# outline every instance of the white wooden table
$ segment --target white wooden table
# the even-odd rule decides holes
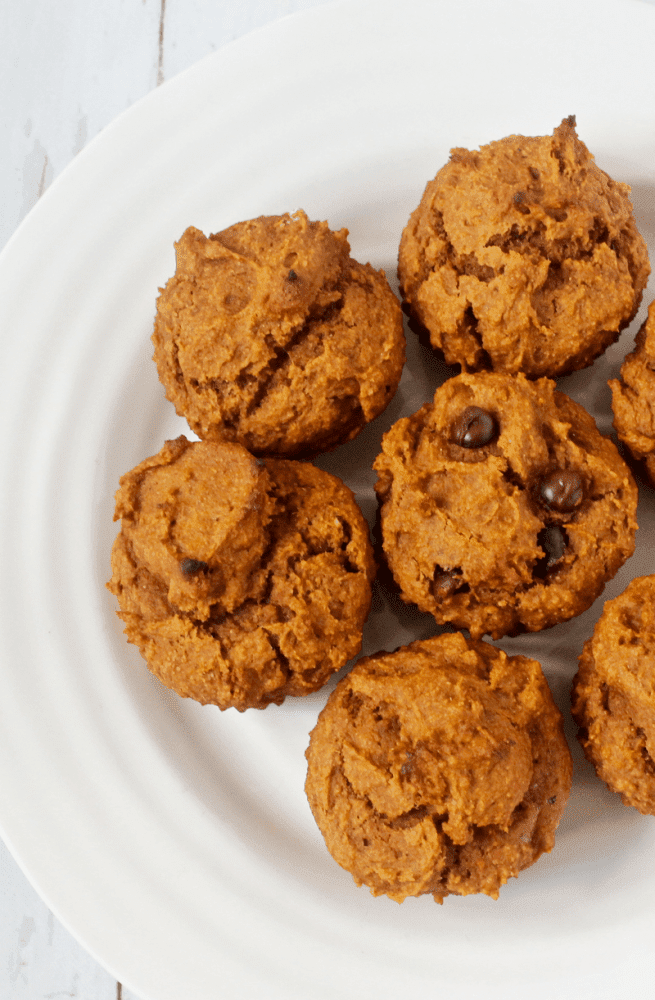
[[[321,5],[327,0],[0,0],[0,250],[4,247],[19,223],[69,161],[108,123],[145,94],[201,58],[251,30],[289,14]],[[84,1000],[138,1000],[84,950],[52,914],[27,881],[4,844],[0,840],[0,1000],[52,1000],[57,997]]]
[[[57,0],[0,0],[0,249],[5,245],[20,222],[70,160],[112,119],[153,88],[240,35],[283,16],[328,2],[324,0]],[[84,950],[41,901],[0,840],[0,1000],[50,1000],[55,997],[85,1000],[138,1000]]]

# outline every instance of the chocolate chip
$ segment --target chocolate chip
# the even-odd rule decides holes
[[[539,180],[540,176],[540,174],[539,170],[533,167],[530,167],[529,170],[531,175],[534,180]]]
[[[541,480],[539,489],[541,500],[549,507],[559,512],[571,512],[582,502],[584,495],[583,478],[576,472],[572,470],[564,470],[557,470]]]
[[[445,599],[451,596],[458,590],[469,589],[462,578],[462,571],[458,568],[446,571],[440,567],[436,567],[433,579],[432,590],[433,596],[438,599]]]
[[[547,800],[549,805],[554,805],[556,801],[557,796],[555,795],[554,795]]]
[[[298,280],[299,280],[297,273],[292,269],[290,269],[286,279],[290,282],[294,282]]]
[[[433,586],[433,593],[436,598],[446,598],[452,595],[456,590],[457,584],[453,575],[447,572],[443,572],[435,576]]]
[[[544,569],[548,570],[560,560],[565,552],[567,544],[567,540],[565,532],[559,526],[553,525],[546,527],[540,531],[536,540],[545,553],[545,558],[540,561]]]
[[[475,406],[471,406],[466,408],[453,424],[451,430],[451,438],[454,443],[469,449],[482,447],[490,442],[497,432],[495,418],[487,411]]]
[[[180,568],[182,573],[186,576],[192,576],[201,572],[205,573],[210,569],[206,562],[200,560],[189,558],[185,558],[180,561]]]

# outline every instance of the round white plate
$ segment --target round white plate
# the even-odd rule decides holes
[[[396,904],[357,888],[327,853],[304,798],[304,749],[326,692],[243,716],[181,700],[159,685],[124,638],[107,591],[114,493],[120,475],[184,429],[158,384],[149,338],[157,289],[174,271],[173,242],[190,223],[210,233],[241,219],[302,208],[312,217],[349,228],[354,256],[385,268],[392,281],[402,226],[451,146],[475,146],[510,133],[546,134],[571,112],[601,167],[632,185],[637,221],[653,252],[655,245],[655,10],[634,0],[461,1],[349,0],[281,21],[224,49],[145,98],[80,154],[27,218],[0,258],[0,330],[3,348],[2,639],[0,717],[0,816],[2,834],[44,899],[90,951],[120,980],[148,1000],[306,1000],[440,995],[452,1000],[533,997],[577,1000],[649,996],[655,931],[655,820],[626,807],[593,776],[568,730],[576,760],[575,787],[552,853],[501,890],[501,898],[448,898],[441,908],[429,896]],[[320,460],[356,487],[367,517],[374,518],[371,464],[386,426],[427,399],[446,374],[410,334],[408,363],[400,391],[386,414],[351,444]],[[544,633],[499,643],[540,658],[564,712],[577,656],[603,606],[601,599],[583,617]],[[607,382],[631,344],[651,292],[631,329],[594,367],[560,382],[611,430]],[[432,621],[379,594],[364,640],[367,653],[434,633]],[[655,503],[643,482],[638,550],[604,592],[614,597],[634,575],[654,570]]]

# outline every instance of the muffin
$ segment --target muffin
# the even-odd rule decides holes
[[[611,790],[620,794],[624,804],[637,808],[641,813],[655,815],[655,574],[633,579],[621,596],[606,602],[591,639],[585,643],[572,689],[572,713],[580,729],[579,738],[587,757]]]
[[[475,639],[489,632],[494,638],[523,631],[538,631],[586,611],[635,548],[637,490],[630,472],[613,443],[599,433],[591,416],[547,379],[530,381],[523,375],[466,372],[447,381],[436,391],[433,402],[397,422],[383,437],[381,454],[375,459],[383,545],[388,564],[405,600],[434,615],[437,622],[468,628]]]
[[[620,440],[625,443],[634,457],[639,460],[644,459],[647,472],[652,482],[655,482],[655,302],[650,305],[647,318],[637,334],[634,351],[626,356],[620,370],[620,380],[615,379],[608,382],[612,391],[612,406],[614,414],[614,425]]]
[[[488,643],[468,641],[458,632],[413,643],[394,652],[363,658],[333,691],[310,737],[306,791],[312,811],[332,857],[375,895],[385,894],[397,901],[431,892],[440,904],[445,896],[483,893],[497,899],[499,888],[553,847],[554,835],[570,791],[572,767],[560,716],[538,662],[521,656],[510,657]]]
[[[361,649],[362,627],[369,611],[374,565],[368,527],[349,490],[339,479],[306,463],[287,460],[257,460],[238,444],[227,442],[190,442],[181,436],[123,476],[116,497],[116,515],[123,522],[112,551],[112,578],[107,587],[117,597],[128,640],[137,645],[152,672],[169,688],[198,702],[243,710],[282,702],[287,695],[304,695],[314,691]]]
[[[587,366],[613,342],[636,314],[650,270],[645,242],[637,231],[627,185],[614,181],[596,165],[591,154],[575,133],[575,117],[566,118],[550,137],[511,136],[474,150],[453,148],[449,161],[428,184],[403,233],[399,256],[399,282],[411,316],[427,329],[433,346],[442,350],[448,363],[459,363],[464,371],[490,370],[555,377]]]
[[[324,222],[311,222],[302,210],[292,215],[263,217],[237,224],[208,238],[192,226],[177,243],[177,271],[159,294],[153,337],[154,357],[167,397],[201,439],[238,441],[254,454],[284,457],[308,457],[352,439],[387,406],[397,388],[403,366],[405,346],[400,306],[383,273],[352,259],[345,229],[333,233]]]

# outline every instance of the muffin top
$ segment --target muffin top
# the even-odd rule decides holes
[[[384,893],[401,902],[405,897],[431,892],[440,903],[445,895],[481,892],[496,897],[500,886],[552,847],[554,832],[564,807],[571,783],[571,762],[559,715],[538,662],[521,656],[511,657],[487,643],[468,641],[460,633],[415,642],[392,653],[382,653],[360,660],[331,695],[310,738],[306,790],[311,808],[333,858],[376,895]]]
[[[311,222],[302,211],[291,215],[263,217],[240,223],[208,237],[191,226],[176,245],[177,271],[160,292],[153,336],[154,358],[168,398],[201,439],[238,441],[254,454],[306,458],[351,439],[389,403],[397,387],[404,362],[404,338],[400,306],[383,273],[352,259],[345,229],[333,233],[325,222]]]
[[[401,290],[412,315],[429,331],[432,345],[441,349],[449,363],[460,363],[463,370],[486,370],[554,377],[589,365],[635,316],[650,271],[646,246],[636,227],[627,185],[616,182],[600,169],[575,130],[574,117],[564,120],[551,136],[533,137],[514,135],[474,150],[452,149],[450,160],[427,186],[404,231],[400,245],[399,272]]]
[[[470,629],[473,638],[488,632],[496,638],[525,630],[536,631],[579,614],[588,608],[635,547],[637,487],[613,443],[599,433],[589,414],[546,379],[530,382],[526,377],[489,373],[466,373],[446,381],[435,393],[434,401],[396,423],[383,438],[382,451],[373,464],[379,476],[376,488],[380,499],[383,547],[391,570],[404,599],[433,614],[437,621]]]
[[[649,307],[647,318],[637,334],[634,351],[627,355],[620,369],[620,379],[610,380],[609,384],[612,391],[612,406],[614,414],[614,423],[618,436],[628,447],[636,459],[645,459],[645,465],[651,480],[655,482],[655,301]]]
[[[112,577],[108,588],[116,595],[127,638],[138,646],[152,672],[177,694],[224,708],[259,708],[317,690],[359,650],[371,599],[371,585],[375,571],[368,527],[349,489],[339,479],[307,463],[288,460],[256,460],[241,445],[227,442],[190,442],[182,436],[124,476],[117,494],[116,515],[123,521],[112,551]]]
[[[623,593],[606,603],[593,635],[585,644],[572,690],[572,711],[580,730],[579,736],[586,755],[609,787],[620,794],[625,804],[634,806],[642,813],[655,815],[655,574],[634,578]]]

